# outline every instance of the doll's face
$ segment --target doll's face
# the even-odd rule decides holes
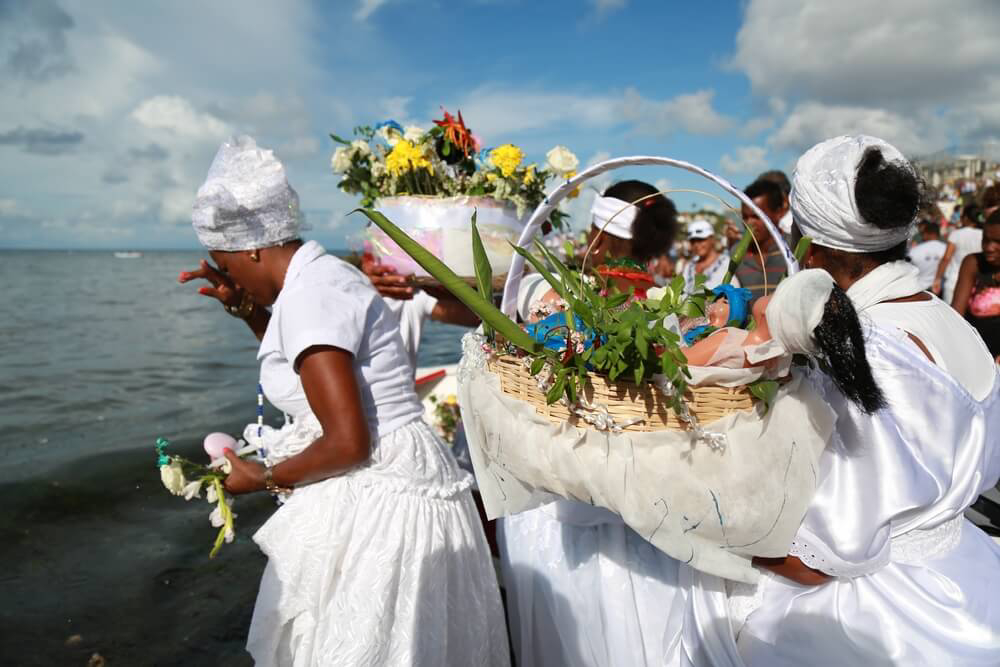
[[[719,328],[724,327],[728,324],[729,318],[729,313],[730,309],[728,300],[724,298],[720,298],[715,301],[708,307],[707,316],[710,325]]]

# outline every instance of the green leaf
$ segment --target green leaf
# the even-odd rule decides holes
[[[441,153],[443,157],[449,156],[451,152],[451,142],[447,140],[443,142]]]
[[[798,262],[802,262],[812,242],[812,237],[802,236],[796,246],[794,253],[795,258]]]
[[[563,374],[558,377],[549,390],[546,395],[547,404],[551,405],[560,399],[565,389],[565,385],[566,381],[565,374]]]
[[[530,369],[530,373],[532,376],[536,375],[541,371],[545,364],[545,357],[539,357],[534,360],[531,365]]]
[[[350,146],[351,142],[342,138],[335,134],[331,133],[329,135],[333,141],[345,145]]]
[[[483,243],[477,227],[477,209],[474,209],[471,220],[473,254],[475,275],[480,295],[492,303],[493,299],[492,284],[492,268]],[[494,329],[484,322],[484,332],[487,338],[492,338]]]
[[[750,231],[746,230],[741,239],[732,252],[728,270],[723,279],[723,284],[730,284],[735,273],[742,261],[753,238]]]
[[[535,268],[535,269],[560,297],[569,303],[571,297],[566,290],[565,286],[555,279],[551,272],[547,269],[543,263],[526,250],[512,243],[511,247]]]
[[[777,394],[779,386],[778,382],[774,380],[759,380],[747,386],[752,395],[762,401],[765,406],[765,413],[769,410]]]
[[[563,282],[567,287],[567,291],[571,291],[576,296],[583,296],[577,293],[579,290],[581,280],[572,272],[542,243],[537,238],[534,242],[535,247],[539,250],[544,258],[554,267],[559,274]]]
[[[640,360],[633,370],[634,381],[637,385],[641,384],[645,374],[645,370],[644,363]]]
[[[524,331],[514,322],[474,289],[436,257],[392,223],[380,212],[370,209],[357,209],[351,213],[360,211],[388,235],[391,239],[444,287],[480,317],[483,322],[505,337],[512,344],[530,353],[535,353],[539,347],[535,340]]]

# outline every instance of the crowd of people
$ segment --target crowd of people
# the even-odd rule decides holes
[[[846,359],[834,373],[808,375],[837,415],[835,435],[819,461],[816,495],[785,558],[754,560],[762,579],[751,588],[699,572],[659,551],[609,511],[564,499],[502,520],[498,553],[507,614],[473,499],[473,478],[422,420],[412,381],[422,324],[426,317],[475,327],[476,317],[446,292],[425,293],[368,257],[357,270],[301,237],[297,198],[275,156],[246,138],[223,144],[196,199],[193,227],[214,261],[181,275],[181,281],[207,280],[202,292],[245,321],[258,340],[262,387],[269,401],[292,417],[282,429],[267,429],[265,461],[250,462],[227,453],[233,470],[225,484],[231,494],[269,490],[285,501],[254,538],[268,557],[247,645],[258,665],[571,665],[994,665],[1000,658],[1000,547],[962,515],[1000,476],[1000,405],[996,340],[1000,303],[1000,214],[990,189],[961,209],[962,226],[942,240],[939,222],[925,215],[924,194],[915,170],[893,146],[872,137],[852,136],[823,141],[800,158],[791,182],[781,171],[764,172],[744,194],[779,227],[793,248],[804,235],[812,241],[801,263],[826,294],[823,316],[806,335],[827,362]],[[738,235],[710,220],[692,220],[682,230],[673,201],[642,181],[621,181],[596,197],[584,246],[594,264],[614,259],[645,263],[663,278],[679,274],[688,285],[701,274],[710,288],[723,282]],[[782,252],[753,208],[743,206],[740,223],[754,236],[732,279],[756,299],[788,283]],[[517,313],[526,322],[553,293],[536,275],[522,280]]]

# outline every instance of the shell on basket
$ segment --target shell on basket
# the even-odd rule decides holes
[[[586,385],[584,398],[592,405],[603,406],[616,423],[623,424],[622,431],[646,432],[664,430],[685,430],[689,428],[674,412],[667,397],[649,382],[639,385],[627,380],[610,381],[602,376],[591,374]],[[587,426],[561,402],[547,405],[545,395],[521,358],[509,355],[494,357],[488,364],[489,370],[499,376],[502,393],[532,405],[537,413],[554,423],[568,422],[583,427]],[[715,386],[689,387],[685,397],[689,410],[701,424],[708,424],[734,412],[754,410],[754,400],[746,386],[733,388]]]

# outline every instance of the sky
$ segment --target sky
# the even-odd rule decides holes
[[[461,110],[467,123],[487,144],[516,143],[536,162],[554,145],[566,145],[586,164],[617,156],[644,154],[687,159],[744,186],[766,168],[793,169],[797,156],[820,140],[843,133],[874,133],[915,157],[958,146],[994,151],[1000,143],[1000,5],[989,0],[950,3],[915,0],[812,2],[785,0],[698,3],[628,0],[405,0],[149,2],[66,0],[0,0],[0,248],[196,248],[189,210],[219,143],[234,134],[250,134],[284,161],[311,228],[307,234],[332,248],[346,248],[362,227],[356,197],[340,192],[330,167],[331,133],[349,134],[354,126],[390,119],[427,128],[442,110]],[[663,188],[713,188],[693,175],[664,168],[642,168],[612,176],[643,178]],[[712,200],[686,192],[673,195],[681,211],[712,204]],[[588,190],[570,211],[581,219],[592,195]]]

